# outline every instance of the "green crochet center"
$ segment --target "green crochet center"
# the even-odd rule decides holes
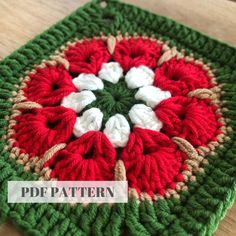
[[[142,103],[144,103],[140,101],[135,99],[135,94],[137,91],[137,89],[129,89],[126,84],[123,77],[115,84],[107,81],[103,81],[104,85],[104,89],[94,91],[95,97],[96,95],[96,100],[87,106],[86,106],[85,110],[95,107],[100,109],[102,111],[103,115],[103,127],[110,117],[116,114],[122,114],[127,120],[132,127],[132,124],[128,114],[133,105]]]
[[[112,235],[116,236],[123,235],[143,236],[158,235],[167,236],[171,235],[182,236],[194,235],[203,236],[212,235],[227,210],[231,206],[236,195],[236,71],[236,48],[208,37],[198,32],[164,17],[146,11],[114,0],[109,0],[105,9],[100,6],[100,1],[94,1],[77,10],[63,20],[35,38],[0,62],[0,222],[10,219],[16,226],[21,228],[27,235],[42,236],[51,235],[55,236],[90,235]],[[188,182],[188,190],[181,193],[179,199],[161,199],[151,204],[144,200],[139,204],[131,198],[127,204],[102,205],[90,204],[85,208],[81,203],[72,207],[68,204],[36,204],[32,203],[22,204],[11,204],[7,202],[7,182],[11,180],[35,180],[39,178],[32,172],[25,172],[24,167],[10,157],[10,152],[5,148],[7,141],[2,136],[6,134],[9,123],[4,117],[10,116],[13,104],[11,99],[19,84],[19,78],[25,75],[26,71],[32,69],[35,64],[39,64],[42,60],[46,59],[68,41],[73,41],[75,37],[79,38],[96,36],[100,33],[116,35],[117,31],[130,34],[137,33],[141,35],[145,33],[149,36],[153,35],[169,42],[171,47],[176,46],[178,50],[185,49],[186,56],[192,53],[196,59],[203,58],[204,63],[210,62],[218,83],[222,84],[222,89],[226,92],[220,96],[226,109],[223,114],[229,120],[228,125],[234,130],[229,133],[229,140],[215,150],[216,155],[207,155],[208,165],[204,165],[204,173],[198,173],[196,181]]]

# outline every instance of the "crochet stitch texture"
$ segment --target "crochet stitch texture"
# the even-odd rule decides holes
[[[235,195],[235,177],[236,173],[235,150],[235,93],[236,89],[235,76],[236,49],[163,17],[155,15],[135,7],[111,0],[105,7],[98,1],[94,1],[79,9],[57,24],[0,62],[0,129],[0,153],[1,182],[0,207],[1,221],[10,219],[30,235],[211,235],[215,230],[220,220],[233,202]],[[86,206],[79,204],[72,206],[68,204],[7,204],[7,180],[38,180],[127,180],[129,188],[129,200],[127,204],[102,205],[90,204]]]

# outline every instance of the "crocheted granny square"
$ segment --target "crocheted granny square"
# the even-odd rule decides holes
[[[109,1],[105,2],[93,1],[73,13],[0,62],[0,137],[0,216],[2,221],[8,219],[31,235],[209,235],[214,232],[219,222],[233,202],[236,190],[236,144],[235,140],[236,114],[236,49],[168,19],[117,1]],[[7,181],[14,180],[39,180],[128,180],[129,203],[76,205],[64,204],[19,204],[7,203]]]

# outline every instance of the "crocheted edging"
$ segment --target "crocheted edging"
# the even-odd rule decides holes
[[[152,205],[142,202],[139,207],[133,202],[128,203],[126,207],[118,205],[110,211],[106,206],[98,208],[92,206],[85,210],[81,210],[80,204],[72,211],[65,206],[59,205],[54,206],[49,204],[6,205],[6,180],[22,179],[19,175],[27,179],[33,179],[33,175],[25,173],[20,165],[15,165],[14,161],[9,160],[9,153],[1,151],[1,179],[2,183],[1,190],[1,217],[10,217],[19,226],[30,234],[45,235],[50,231],[57,235],[69,234],[96,233],[102,235],[112,233],[121,234],[121,222],[125,222],[125,226],[128,233],[134,235],[140,234],[142,235],[159,234],[163,235],[174,234],[188,235],[194,232],[199,235],[210,235],[215,229],[228,208],[232,205],[235,193],[235,131],[229,133],[231,140],[225,142],[223,147],[217,147],[215,157],[208,156],[209,165],[205,166],[205,174],[198,174],[196,182],[189,183],[188,191],[182,192],[180,200],[159,200],[157,204]],[[10,114],[8,110],[12,105],[7,99],[12,96],[11,91],[17,90],[13,85],[18,83],[18,78],[24,74],[24,69],[30,69],[33,63],[39,63],[43,57],[47,57],[51,53],[63,42],[77,34],[79,38],[85,35],[89,37],[102,31],[115,33],[118,28],[124,33],[144,32],[158,36],[162,35],[165,40],[170,40],[170,45],[174,45],[178,48],[186,48],[186,54],[193,52],[196,58],[203,58],[203,62],[212,61],[211,67],[216,69],[214,72],[219,83],[223,83],[223,89],[225,93],[220,96],[225,101],[223,114],[228,120],[228,124],[235,130],[235,121],[236,115],[234,111],[235,103],[235,78],[236,72],[234,68],[236,57],[236,49],[218,42],[175,22],[134,7],[111,1],[109,1],[107,9],[111,17],[105,17],[98,4],[90,4],[67,18],[6,59],[1,64],[0,73],[5,82],[1,84],[1,121],[1,127],[5,127],[7,124],[3,117]],[[109,219],[115,219],[111,227],[108,223]],[[2,140],[0,144],[2,150],[6,142]],[[149,216],[148,220],[141,217],[146,214]],[[1,135],[6,134],[5,130],[1,128]],[[77,31],[78,25],[72,22],[82,23]],[[111,18],[109,25],[103,24]],[[88,226],[92,223],[95,231]],[[72,217],[69,221],[68,213]],[[39,223],[43,220],[44,226]],[[53,220],[49,220],[53,214]],[[75,221],[81,217],[82,220]],[[94,14],[91,18],[89,14]]]
[[[56,153],[66,148],[67,144],[65,143],[60,143],[53,146],[48,150],[45,153],[42,157],[34,156],[23,149],[17,147],[19,146],[14,137],[16,132],[15,132],[14,128],[18,122],[14,119],[24,113],[25,113],[25,109],[39,109],[43,107],[42,105],[28,99],[24,96],[27,89],[27,84],[30,84],[32,75],[37,74],[37,68],[46,68],[49,66],[57,66],[62,65],[68,72],[70,65],[69,61],[65,57],[65,51],[79,43],[87,42],[95,40],[101,40],[107,43],[107,48],[111,55],[114,53],[116,42],[120,42],[123,38],[122,34],[118,34],[117,37],[100,35],[102,37],[96,37],[93,39],[88,39],[80,40],[76,39],[73,43],[69,42],[66,46],[62,46],[60,51],[57,51],[56,54],[51,56],[52,60],[45,60],[39,65],[35,65],[34,69],[27,74],[24,78],[20,78],[21,83],[18,87],[19,89],[18,93],[14,93],[15,97],[10,101],[14,103],[11,116],[6,117],[9,121],[9,128],[6,136],[8,144],[5,148],[11,153],[10,157],[17,160],[17,163],[24,165],[24,169],[27,171],[34,169],[40,179],[49,180],[52,171],[50,167],[45,165]],[[222,90],[216,85],[216,81],[213,73],[208,66],[204,64],[201,60],[195,60],[193,55],[186,57],[175,48],[169,48],[166,43],[152,37],[151,41],[156,43],[162,47],[162,54],[158,61],[158,66],[175,58],[178,60],[184,59],[185,63],[190,63],[205,69],[209,77],[211,82],[214,83],[214,87],[209,89],[196,89],[188,93],[186,97],[195,97],[199,99],[210,99],[212,104],[214,104],[219,108],[215,110],[218,117],[218,121],[222,124],[220,128],[221,132],[217,137],[217,141],[212,141],[205,146],[201,146],[196,149],[186,140],[177,136],[172,138],[172,139],[188,157],[184,162],[187,168],[182,171],[183,178],[183,182],[177,182],[173,189],[168,188],[164,196],[168,198],[172,196],[179,199],[179,193],[184,190],[188,190],[186,182],[196,180],[195,174],[204,172],[203,164],[207,164],[209,162],[203,157],[209,153],[213,155],[215,148],[230,138],[225,135],[232,129],[230,127],[226,128],[226,124],[225,120],[222,116],[222,104],[219,99]],[[126,180],[126,171],[123,160],[118,160],[114,169],[115,175],[115,180]],[[129,192],[129,196],[138,199],[151,201],[152,197],[148,193],[142,192],[138,194],[135,188],[130,188]],[[141,37],[136,34],[132,37],[127,34],[124,38],[126,41],[133,40],[149,40],[149,38],[145,36]],[[161,195],[155,195],[154,199],[156,200],[164,197]]]

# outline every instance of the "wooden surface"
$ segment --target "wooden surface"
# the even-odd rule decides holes
[[[25,43],[36,35],[42,32],[75,9],[89,1],[85,0],[0,0],[0,59],[6,56]],[[124,0],[125,2],[134,4],[161,15],[167,16],[193,28],[194,28],[220,40],[236,46],[236,3],[232,1],[222,0],[137,0]],[[215,236],[236,236],[236,203],[230,211],[229,209],[226,217],[220,224]],[[0,227],[0,236],[19,236],[23,234],[18,231],[9,223]]]

